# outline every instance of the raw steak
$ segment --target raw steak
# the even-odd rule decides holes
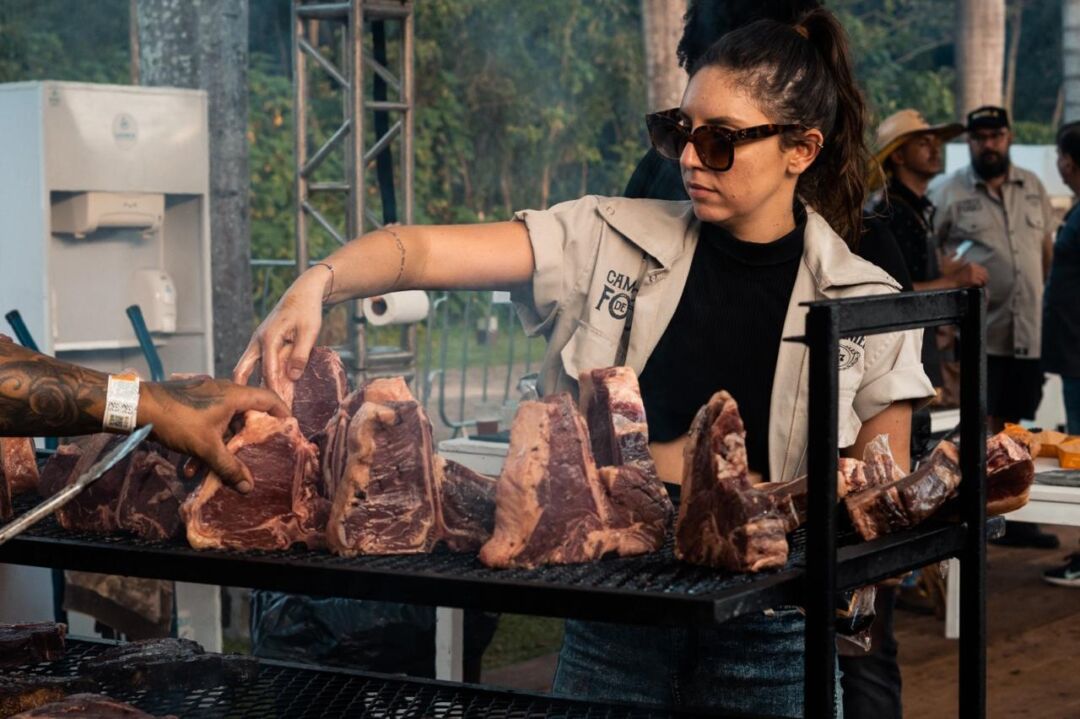
[[[807,492],[808,480],[805,475],[789,481],[781,483],[765,483],[755,484],[754,488],[767,493],[774,498],[776,510],[784,520],[786,532],[790,533],[807,521]],[[840,457],[838,461],[837,484],[837,499],[841,500],[850,493],[866,489],[868,485],[864,462],[853,458]]]
[[[35,447],[32,439],[23,437],[0,437],[0,482],[6,481],[9,485],[13,496],[38,489],[39,476],[35,453]]]
[[[116,510],[119,496],[131,456],[120,462],[63,507],[56,511],[55,516],[62,527],[67,530],[100,533],[111,533],[117,531]],[[38,490],[46,496],[50,496],[74,481],[93,466],[100,456],[122,440],[118,435],[101,433],[77,439],[73,444],[61,446],[45,465]]]
[[[155,690],[194,690],[222,686],[238,686],[254,680],[258,672],[258,661],[253,657],[234,654],[207,654],[197,642],[185,639],[166,638],[144,640],[116,646],[82,662],[81,672],[101,683],[128,688]]]
[[[629,465],[638,468],[650,478],[658,479],[655,465],[649,447],[648,431],[644,407],[636,374],[630,367],[611,367],[583,372],[579,376],[580,406],[589,428],[593,455],[598,467]]]
[[[436,455],[434,461],[434,476],[440,511],[439,524],[439,537],[451,551],[477,551],[490,538],[494,528],[496,481],[492,478],[479,474],[455,462]]]
[[[845,502],[853,524],[861,537],[868,540],[919,524],[940,508],[956,490],[960,483],[959,454],[956,445],[944,440],[934,450],[930,457],[913,473],[896,481],[847,496]]]
[[[293,415],[298,422],[300,431],[305,438],[309,438],[323,429],[334,414],[348,391],[348,378],[342,361],[337,353],[329,347],[315,347],[310,354],[308,363],[302,377],[296,382],[284,382],[284,395],[282,399],[292,410]]]
[[[154,540],[166,540],[180,537],[183,533],[183,524],[180,517],[180,506],[195,487],[196,482],[185,479],[179,467],[155,451],[141,451],[137,450],[124,480],[117,506],[117,522],[120,527],[145,539]]]
[[[635,467],[611,468],[603,480],[596,467],[585,422],[567,393],[520,404],[511,429],[510,449],[496,488],[495,530],[491,539],[480,549],[480,560],[488,566],[532,568],[544,564],[560,564],[593,561],[611,552],[627,555],[659,550],[669,515],[652,480]]]
[[[366,400],[381,404],[392,401],[413,401],[414,398],[402,377],[381,378],[370,381],[344,398],[336,411],[328,421],[320,437],[322,445],[320,457],[325,496],[332,501],[336,493],[336,489],[344,474],[348,456],[348,428],[351,421]]]
[[[66,625],[52,622],[0,625],[0,667],[9,667],[38,662],[52,661],[63,657],[65,647]]]
[[[1034,480],[1034,463],[1027,449],[1003,431],[987,439],[986,457],[987,461],[987,513],[991,515],[1003,514],[1018,509],[1027,503],[1030,488]]]
[[[72,718],[93,719],[178,719],[174,716],[155,717],[130,705],[99,694],[75,694],[62,700],[42,706],[32,710],[15,715],[10,719],[68,719]]]
[[[302,532],[295,506],[303,484],[318,476],[318,461],[315,447],[301,436],[296,418],[278,419],[262,412],[247,412],[242,430],[228,442],[227,447],[252,472],[254,487],[248,495],[242,495],[223,485],[216,475],[210,474],[180,507],[189,543],[196,549],[215,548],[242,549],[286,549],[296,542],[318,545],[322,539]]]
[[[715,393],[699,411],[692,424],[684,456],[684,472],[675,546],[676,556],[684,561],[718,567],[739,572],[752,572],[781,567],[786,563],[788,552],[784,518],[776,511],[773,499],[769,494],[753,488],[750,483],[745,444],[745,431],[735,400],[726,392]]]
[[[340,555],[415,553],[430,552],[438,538],[438,497],[434,486],[431,426],[418,402],[380,402],[365,401],[350,423],[348,430],[348,459],[344,475],[336,490],[326,534],[330,549]]]
[[[0,674],[0,719],[6,718],[62,699],[71,694],[93,690],[97,687],[92,680],[78,677],[51,677],[16,673],[14,674]]]
[[[904,471],[897,466],[891,452],[888,434],[880,434],[869,442],[865,448],[863,457],[865,478],[865,488],[879,487],[902,479],[905,475]],[[852,487],[853,491],[863,491],[857,487]]]

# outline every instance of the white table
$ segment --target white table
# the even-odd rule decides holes
[[[1025,506],[1006,515],[1009,520],[1068,526],[1080,526],[1080,488],[1039,484],[1037,480],[1030,490],[1029,501]],[[959,638],[960,562],[950,558],[947,579],[947,595],[945,637],[952,639]],[[1035,461],[1036,481],[1039,473],[1060,469],[1057,460],[1052,458],[1037,458]]]

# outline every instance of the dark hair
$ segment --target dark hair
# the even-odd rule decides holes
[[[829,222],[830,226],[852,247],[856,247],[861,233],[861,210],[866,194],[865,170],[871,157],[865,143],[866,109],[865,101],[853,75],[847,38],[836,17],[820,7],[802,15],[797,26],[770,20],[760,20],[725,35],[707,50],[690,69],[691,77],[703,67],[716,66],[737,72],[741,83],[774,124],[799,124],[819,129],[824,136],[824,147],[815,161],[798,179],[797,194]]]
[[[684,18],[684,30],[677,47],[677,55],[680,66],[690,70],[704,53],[724,34],[755,21],[763,19],[769,19],[792,25],[807,11],[821,7],[820,0],[691,0]]]
[[[1057,148],[1064,154],[1071,158],[1076,165],[1080,165],[1080,121],[1074,121],[1061,126],[1057,132],[1056,139]]]

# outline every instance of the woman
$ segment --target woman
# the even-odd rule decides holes
[[[805,468],[807,435],[806,348],[780,338],[803,333],[806,300],[897,292],[898,284],[880,269],[855,257],[840,236],[858,238],[867,152],[863,144],[864,103],[852,77],[845,36],[832,14],[815,9],[794,26],[761,20],[722,38],[695,66],[680,109],[649,117],[650,137],[660,154],[678,158],[691,202],[585,197],[547,210],[519,212],[514,221],[462,227],[395,227],[364,235],[300,277],[259,329],[237,367],[236,379],[244,382],[261,356],[271,389],[299,377],[318,331],[323,303],[402,289],[512,287],[527,329],[549,340],[541,372],[541,392],[574,391],[579,370],[624,363],[639,372],[659,471],[665,481],[678,483],[682,472],[682,450],[693,413],[716,389],[728,389],[739,403],[746,424],[751,469],[775,481],[790,479]],[[802,707],[802,618],[794,608],[736,619],[708,632],[568,622],[555,691],[573,696],[797,715]],[[856,456],[873,436],[888,432],[898,462],[907,464],[911,403],[934,394],[919,362],[920,334],[909,332],[844,340],[840,366],[840,444]]]

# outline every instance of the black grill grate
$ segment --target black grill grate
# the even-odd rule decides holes
[[[591,719],[648,718],[672,715],[663,710],[556,698],[538,694],[501,691],[479,687],[338,670],[307,668],[287,663],[263,661],[257,679],[242,686],[186,691],[144,691],[122,686],[103,685],[101,692],[157,716],[173,714],[183,719],[329,719],[362,717],[404,719],[415,717],[454,719],[465,717],[488,717],[498,719],[557,717]],[[67,654],[62,660],[16,668],[11,671],[53,676],[78,676],[80,663],[111,646],[107,643],[69,640]]]
[[[0,549],[0,561],[31,563],[139,576],[155,576],[304,593],[406,601],[423,604],[439,604],[564,615],[575,617],[656,623],[657,617],[641,617],[635,602],[661,601],[674,604],[661,621],[676,623],[717,621],[714,599],[789,575],[803,564],[804,543],[801,529],[792,536],[788,567],[780,572],[757,574],[734,574],[682,563],[674,558],[671,536],[661,552],[634,557],[610,558],[587,564],[547,566],[532,570],[517,569],[497,570],[482,566],[475,553],[437,551],[430,554],[346,557],[298,548],[286,551],[193,550],[183,541],[151,542],[126,534],[101,535],[63,530],[54,517],[48,517]],[[527,594],[534,590],[534,608],[520,606],[521,596],[505,606],[491,606],[497,592]],[[541,596],[543,591],[577,594],[577,599],[568,598],[566,605],[550,606],[551,596]],[[38,499],[24,495],[16,500],[16,512],[27,511]],[[773,594],[760,606],[746,606],[737,613],[772,606],[772,602],[786,599]],[[584,592],[604,601],[602,606],[592,606]]]

